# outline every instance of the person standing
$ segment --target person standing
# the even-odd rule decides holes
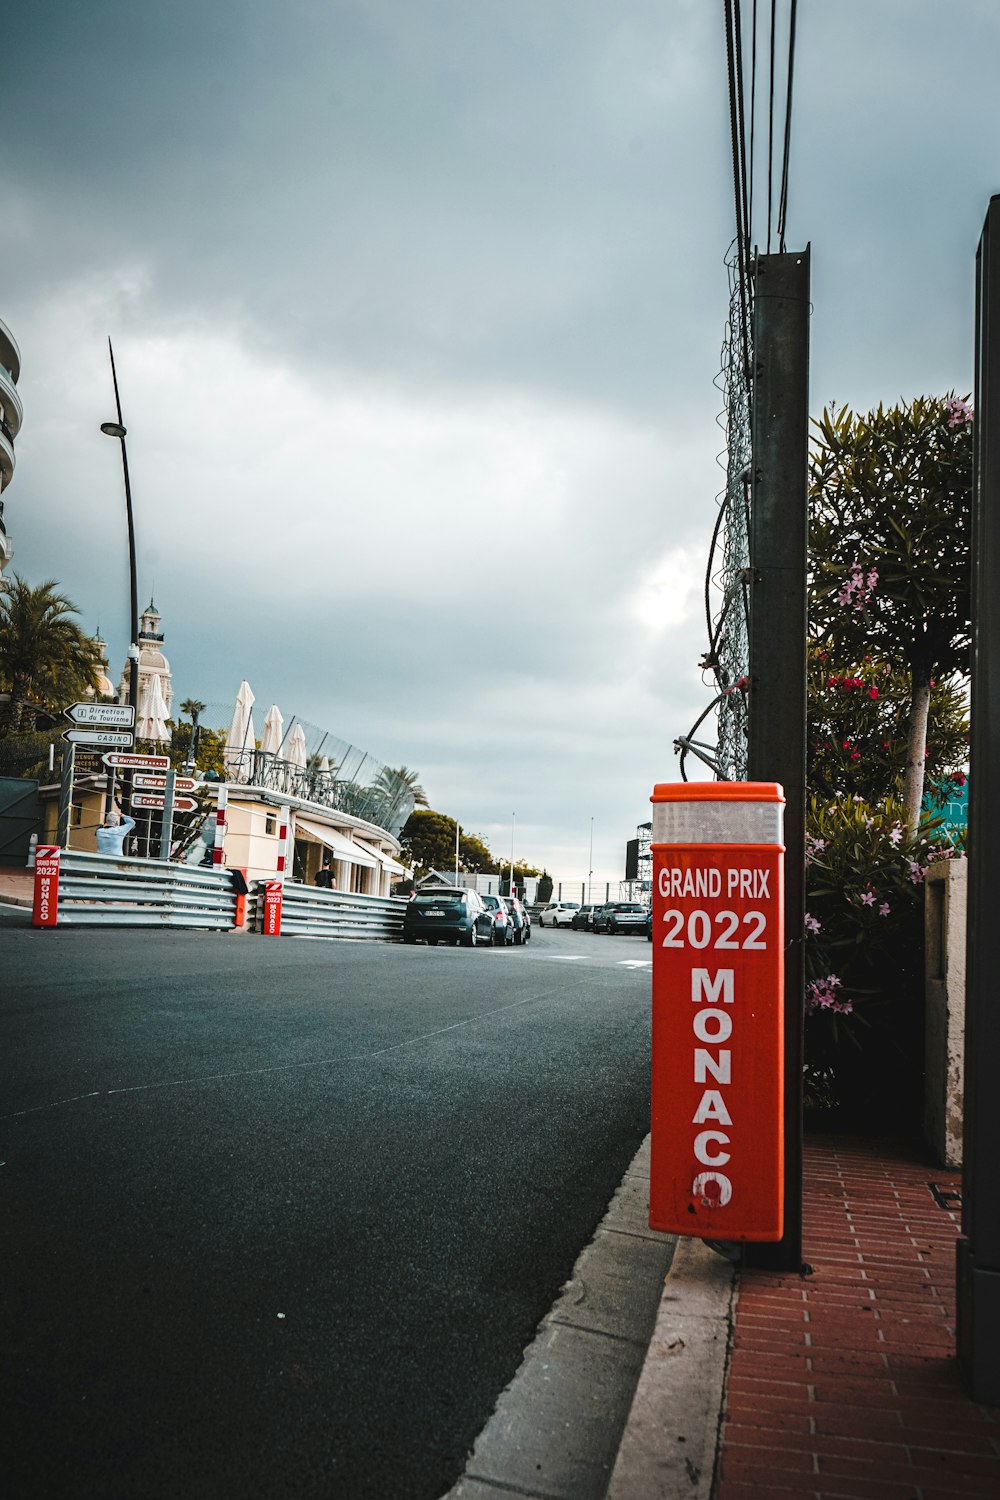
[[[97,853],[122,857],[124,840],[135,826],[135,821],[129,817],[123,817],[117,808],[112,807],[108,810],[104,822],[96,829]]]

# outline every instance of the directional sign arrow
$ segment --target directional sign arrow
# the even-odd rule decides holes
[[[105,726],[126,729],[133,728],[135,720],[135,709],[132,705],[110,704],[90,701],[76,703],[64,709],[64,715],[77,725],[90,726]]]
[[[62,737],[67,743],[79,745],[131,747],[136,739],[130,730],[100,729],[71,729],[63,732]]]
[[[165,797],[161,794],[146,792],[137,793],[133,792],[131,799],[131,806],[146,809],[163,809],[165,802]],[[175,799],[174,804],[174,810],[178,812],[194,811],[198,805],[196,799],[182,796]]]
[[[105,766],[121,769],[153,770],[159,768],[165,770],[169,769],[169,758],[164,755],[137,753],[128,754],[115,751],[102,756]],[[108,736],[104,736],[99,738],[101,743],[114,743],[119,742]],[[127,743],[134,743],[133,737],[129,735]],[[83,731],[70,731],[69,734],[79,734]]]
[[[133,783],[135,787],[150,790],[163,791],[166,786],[166,777],[161,774],[149,774],[136,772]],[[177,777],[175,781],[175,792],[182,792],[194,790],[198,786],[202,784],[191,778],[183,777]]]

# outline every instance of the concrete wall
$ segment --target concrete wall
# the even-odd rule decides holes
[[[932,865],[925,875],[925,1067],[924,1122],[925,1137],[938,1165],[960,1168],[962,1162],[966,956],[967,860],[964,856]]]

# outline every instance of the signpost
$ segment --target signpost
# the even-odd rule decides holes
[[[264,892],[262,926],[262,935],[280,936],[283,882],[279,879],[266,882],[264,886]]]
[[[32,925],[36,927],[55,927],[57,923],[58,893],[61,847],[57,845],[40,845],[36,846],[35,856]]]
[[[135,744],[135,736],[131,730],[100,729],[78,729],[65,730],[61,736],[65,742],[75,745],[108,746],[117,746],[125,749]]]
[[[158,769],[165,771],[169,769],[169,758],[164,755],[137,753],[126,753],[116,750],[103,755],[102,759],[106,766],[118,769],[130,769],[151,771]]]
[[[657,1230],[711,1240],[776,1242],[783,1233],[783,901],[782,790],[774,784],[705,782],[658,785],[653,793],[653,1034],[650,1226]]]
[[[111,704],[91,701],[76,703],[63,710],[64,714],[74,725],[97,727],[108,727],[120,729],[133,729],[135,721],[135,708],[131,705]]]

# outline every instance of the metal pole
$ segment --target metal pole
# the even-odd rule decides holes
[[[162,811],[159,856],[163,860],[169,860],[171,848],[177,773],[173,768],[167,771],[164,795],[164,803]]]
[[[458,887],[459,879],[459,850],[460,826],[456,819],[455,854],[455,886]]]
[[[977,254],[977,314],[974,469],[973,473],[972,664],[967,951],[962,1237],[957,1250],[957,1353],[964,1380],[974,1401],[1000,1406],[1000,1192],[995,1171],[1000,1140],[1000,1008],[997,1004],[992,945],[1000,883],[994,852],[1000,797],[996,774],[1000,761],[1000,370],[1000,196],[990,201]]]
[[[515,821],[516,815],[512,812],[512,834],[510,864],[510,873],[509,894],[511,898],[515,895],[514,887],[514,854],[515,832]]]
[[[130,644],[137,649],[139,621],[138,606],[136,551],[134,521],[125,438],[125,432],[111,339],[109,338],[109,352],[112,372],[118,424],[122,431],[120,439],[126,503],[130,574]],[[139,669],[138,656],[133,656],[130,661],[129,703],[137,711]]]
[[[781,783],[785,793],[784,1192],[784,1235],[780,1242],[747,1244],[744,1263],[760,1268],[798,1271],[802,1263],[802,1193],[804,961],[804,873],[806,725],[806,591],[810,255],[808,248],[800,253],[759,256],[755,267],[752,515],[750,544],[751,587],[748,779]]]
[[[593,847],[594,817],[592,816],[590,820],[590,838],[587,887],[586,903],[591,903],[591,895],[593,868]]]
[[[71,744],[62,752],[60,793],[56,841],[63,849],[69,849],[70,837],[75,759],[75,746]]]

